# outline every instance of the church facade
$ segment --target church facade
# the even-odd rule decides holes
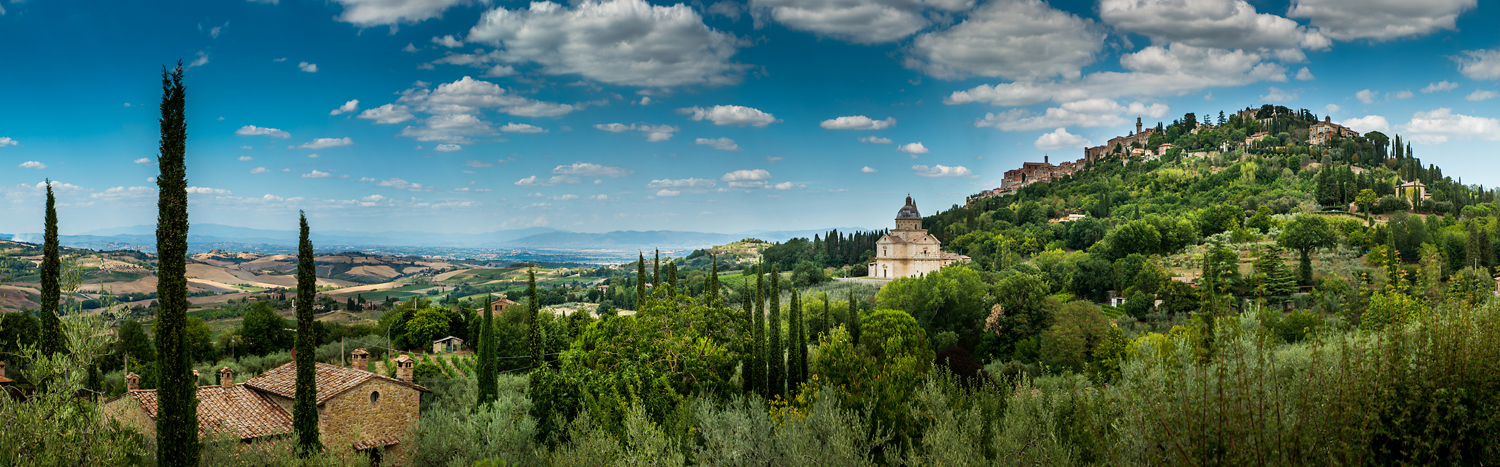
[[[868,264],[868,277],[884,279],[906,277],[918,277],[938,270],[945,266],[957,262],[968,261],[970,257],[941,251],[941,242],[922,227],[922,218],[912,198],[908,195],[905,205],[898,212],[895,220],[896,228],[878,240],[875,246],[876,260]]]

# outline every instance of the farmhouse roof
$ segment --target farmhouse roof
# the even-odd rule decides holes
[[[261,394],[248,388],[243,384],[229,386],[197,386],[197,407],[200,435],[219,430],[231,430],[241,439],[249,439],[292,432],[293,428],[290,416],[279,406]],[[128,390],[128,396],[134,399],[153,421],[158,414],[158,399],[156,390]]]
[[[328,400],[368,380],[379,379],[425,392],[431,392],[426,388],[417,384],[403,381],[352,368],[345,368],[319,362],[315,368],[315,384],[317,388],[317,404],[323,404]],[[296,374],[295,362],[290,362],[266,372],[243,383],[253,388],[290,398],[295,398]]]
[[[459,338],[455,336],[448,336],[434,341],[433,343],[442,343],[447,341],[456,340],[459,342],[463,342],[463,339]]]

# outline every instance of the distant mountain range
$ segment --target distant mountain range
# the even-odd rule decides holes
[[[602,250],[696,249],[729,243],[749,237],[775,242],[801,237],[810,238],[834,229],[795,230],[781,231],[757,230],[734,233],[715,233],[676,231],[616,231],[600,233],[585,233],[538,227],[525,229],[503,230],[474,234],[455,234],[409,231],[387,232],[317,231],[310,233],[311,240],[322,249],[326,246],[374,247],[378,246],[523,249]],[[212,224],[195,224],[190,227],[189,245],[224,244],[244,244],[274,246],[296,246],[299,234],[294,231],[267,230]],[[90,231],[77,235],[62,235],[61,240],[64,245],[72,247],[100,248],[105,245],[118,249],[155,250],[155,225],[139,225]],[[42,243],[41,233],[0,234],[21,242]],[[840,232],[864,231],[869,229],[837,227]]]

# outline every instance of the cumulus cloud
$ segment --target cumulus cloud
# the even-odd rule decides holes
[[[463,148],[457,144],[445,143],[443,144],[439,144],[433,149],[441,152],[449,152],[458,151]]]
[[[1307,67],[1303,67],[1296,73],[1295,78],[1300,81],[1307,81],[1314,80],[1315,77],[1310,71]]]
[[[679,114],[691,114],[690,119],[694,121],[710,120],[716,125],[726,125],[764,127],[772,123],[782,122],[771,114],[753,108],[734,105],[717,105],[709,108],[695,107],[676,109]]]
[[[1339,112],[1342,108],[1341,106],[1334,104],[1327,104],[1324,109],[1330,114]]]
[[[1051,7],[1041,0],[997,0],[985,4],[970,12],[964,22],[949,28],[919,35],[912,42],[909,55],[903,65],[941,79],[960,79],[970,76],[1000,77],[1013,80],[1037,80],[1057,76],[1070,79],[1078,78],[1082,67],[1094,62],[1103,45],[1105,34],[1094,22]]]
[[[896,150],[914,155],[925,154],[930,151],[920,142],[915,142],[899,146]]]
[[[494,165],[486,161],[475,160],[470,160],[464,161],[464,165],[469,167],[478,168],[492,167]]]
[[[1154,43],[1161,44],[1176,42],[1195,46],[1234,49],[1327,49],[1332,42],[1315,29],[1310,29],[1290,19],[1267,13],[1258,13],[1254,6],[1243,0],[1103,0],[1097,5],[1101,20],[1121,31],[1141,34],[1150,37]]]
[[[868,166],[864,166],[860,171],[863,173],[876,173],[879,171]]]
[[[1415,96],[1413,93],[1407,90],[1404,90],[1393,93],[1390,96],[1396,99],[1407,99]]]
[[[541,72],[554,75],[573,74],[608,84],[650,87],[666,87],[688,85],[725,85],[739,82],[748,65],[733,63],[733,57],[747,42],[707,26],[694,8],[688,5],[654,6],[642,0],[584,1],[565,6],[547,1],[532,2],[528,9],[497,8],[487,11],[469,32],[467,41],[490,44],[500,48],[506,63],[532,62],[541,65]]]
[[[422,82],[400,93],[396,103],[365,111],[359,118],[375,119],[379,123],[396,123],[416,118],[413,112],[421,112],[431,115],[419,120],[420,125],[405,127],[397,136],[411,137],[421,141],[436,141],[458,144],[472,143],[471,137],[493,135],[497,130],[481,117],[483,111],[490,110],[522,117],[557,117],[578,109],[573,105],[544,102],[517,95],[495,84],[466,76],[453,82],[440,84],[434,90]]]
[[[237,160],[242,161],[252,161],[254,157],[248,156],[241,156],[237,158]]]
[[[438,37],[432,37],[431,42],[449,48],[455,48],[463,46],[464,42],[455,38],[451,35],[446,35],[440,38]]]
[[[729,187],[740,188],[766,188],[770,186],[769,181],[772,178],[770,173],[763,169],[755,169],[751,170],[738,170],[727,173],[721,177],[721,181],[727,182]]]
[[[1386,132],[1390,130],[1390,125],[1385,117],[1377,115],[1368,115],[1364,117],[1347,119],[1339,123],[1344,126],[1359,132],[1364,133],[1375,131]]]
[[[858,139],[859,141],[864,143],[879,144],[891,144],[892,140],[888,138],[879,137],[875,136],[866,136]]]
[[[406,105],[385,104],[377,108],[368,109],[361,113],[357,118],[374,120],[378,124],[391,124],[398,123],[415,118]]]
[[[696,138],[695,143],[699,145],[707,145],[719,150],[732,151],[736,151],[741,150],[732,139],[725,137],[712,139],[706,138]]]
[[[0,137],[0,147],[12,146],[20,144],[15,140],[9,137]]]
[[[232,194],[230,190],[204,187],[188,187],[186,190],[187,193],[192,194],[222,195],[227,195]]]
[[[1165,104],[1134,102],[1127,106],[1110,99],[1088,99],[1063,104],[1059,107],[1049,108],[1041,115],[1033,115],[1030,111],[1023,109],[1014,109],[998,113],[988,113],[981,119],[976,120],[975,127],[992,127],[1005,131],[1027,131],[1048,129],[1062,127],[1099,127],[1124,125],[1129,122],[1123,115],[1136,115],[1154,118],[1161,118],[1167,115],[1169,108]]]
[[[1377,96],[1378,98],[1378,93],[1374,92],[1369,89],[1365,89],[1356,93],[1355,96],[1357,99],[1366,104],[1372,104]]]
[[[303,178],[328,178],[331,174],[327,172],[323,172],[315,169],[310,172],[300,176]]]
[[[1449,108],[1441,108],[1428,112],[1416,112],[1409,123],[1401,126],[1401,130],[1413,135],[1411,139],[1422,144],[1440,144],[1446,142],[1451,138],[1466,139],[1476,138],[1491,141],[1500,141],[1500,120],[1492,118],[1478,117],[1456,114]]]
[[[1477,5],[1477,0],[1425,0],[1417,1],[1395,0],[1293,0],[1286,16],[1294,18],[1305,18],[1323,34],[1333,39],[1347,41],[1366,39],[1381,41],[1425,35],[1441,29],[1454,30],[1456,17]]]
[[[1495,49],[1462,51],[1465,56],[1451,58],[1459,64],[1459,71],[1468,78],[1476,80],[1493,80],[1500,79],[1500,48]]]
[[[311,73],[317,73],[318,69],[316,64],[305,62],[300,62],[298,67],[301,71]]]
[[[1478,90],[1465,97],[1466,100],[1473,101],[1481,101],[1497,97],[1500,97],[1500,94],[1495,91]]]
[[[148,158],[138,158],[133,161],[133,163],[138,164],[151,164],[152,161]]]
[[[463,114],[456,115],[437,115],[423,119],[421,126],[405,126],[398,136],[409,137],[422,141],[429,141],[448,142],[452,144],[462,143],[466,144],[474,142],[468,136],[494,135],[494,130],[488,123],[473,115]]]
[[[951,167],[942,165],[936,165],[931,167],[924,165],[914,165],[911,169],[917,175],[923,177],[946,177],[973,178],[978,177],[968,169],[962,166]]]
[[[559,165],[552,170],[552,174],[561,175],[596,177],[604,177],[617,178],[629,175],[635,172],[632,170],[613,165],[605,165],[583,162],[576,162],[569,165]]]
[[[253,174],[269,173],[271,171],[264,167],[258,167],[251,170],[250,173]]]
[[[644,123],[633,124],[627,125],[619,123],[610,123],[606,124],[595,124],[594,128],[615,133],[620,133],[630,131],[638,131],[646,135],[649,142],[656,142],[669,140],[676,132],[681,131],[678,127],[670,125],[652,125]]]
[[[862,115],[856,116],[845,116],[827,120],[821,122],[820,126],[825,129],[848,130],[881,130],[895,125],[897,120],[893,117],[889,117],[884,120],[874,120]]]
[[[410,182],[400,178],[374,179],[366,177],[359,180],[363,182],[374,182],[376,186],[416,192],[432,191],[432,187],[427,186],[417,183]]]
[[[356,99],[347,102],[338,108],[330,111],[329,115],[331,116],[346,113],[352,113],[358,109],[359,101]]]
[[[21,168],[38,169],[44,169],[48,166],[46,164],[36,161],[26,161],[26,162],[19,163],[17,167]]]
[[[278,138],[289,138],[290,134],[284,131],[273,128],[259,127],[252,125],[246,125],[235,131],[235,134],[244,136],[263,135]]]
[[[672,179],[652,180],[647,186],[647,188],[695,189],[711,189],[717,186],[716,182],[708,179],[694,178],[687,178],[685,179]],[[769,173],[766,177],[769,178]]]
[[[1423,93],[1429,93],[1443,91],[1450,91],[1459,87],[1458,83],[1449,82],[1445,80],[1440,82],[1431,83],[1420,90]]]
[[[515,133],[546,133],[548,130],[533,125],[521,123],[508,123],[499,128],[500,132]]]
[[[680,195],[681,191],[677,190],[672,190],[664,189],[658,191],[655,196],[660,197],[669,197],[676,196]]]
[[[447,9],[455,5],[468,5],[470,0],[333,0],[344,7],[344,12],[336,19],[340,21],[364,27],[415,23],[440,16]]]
[[[320,149],[334,147],[348,146],[353,144],[352,139],[348,137],[344,137],[342,138],[318,138],[300,145],[297,147],[308,149]]]
[[[873,44],[897,41],[921,30],[932,24],[923,14],[927,8],[936,8],[935,15],[966,10],[974,5],[974,0],[926,1],[835,0],[751,0],[750,5],[753,10],[768,10],[771,18],[790,29],[811,32],[824,36],[859,44]]]
[[[1290,92],[1276,87],[1270,87],[1268,94],[1260,96],[1260,100],[1267,102],[1274,102],[1278,103],[1282,102],[1286,102],[1297,99],[1300,93],[1294,91]]]
[[[1093,145],[1093,143],[1081,136],[1068,133],[1064,128],[1057,128],[1054,132],[1042,134],[1035,142],[1034,146],[1039,149],[1044,150],[1057,150],[1069,148],[1085,148]]]
[[[577,177],[566,175],[555,175],[546,180],[534,175],[529,177],[521,179],[514,183],[516,186],[550,186],[562,184],[579,184],[581,180]]]

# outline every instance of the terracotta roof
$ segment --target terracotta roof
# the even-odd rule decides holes
[[[399,443],[399,438],[392,436],[387,437],[364,440],[353,443],[353,449],[357,451],[369,449],[377,447],[382,447],[397,444]]]
[[[291,417],[282,408],[259,393],[241,384],[229,387],[217,386],[199,386],[197,390],[199,427],[200,436],[219,429],[233,430],[242,440],[293,432]],[[156,390],[129,390],[129,395],[140,404],[141,408],[154,420],[158,409]]]
[[[423,392],[431,392],[424,387],[413,383],[401,381],[361,370],[336,366],[320,362],[316,364],[315,379],[317,389],[317,404],[323,404],[328,400],[370,379],[382,379],[393,383],[410,387]],[[296,374],[295,362],[290,362],[266,372],[245,382],[246,386],[290,398],[295,398]]]

